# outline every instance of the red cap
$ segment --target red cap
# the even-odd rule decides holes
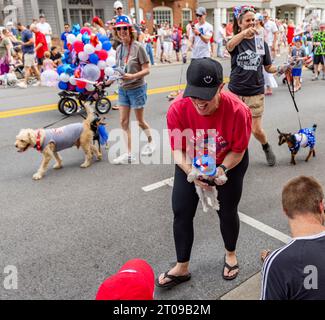
[[[150,265],[146,261],[139,259],[132,259],[125,263],[116,274],[107,278],[100,286],[96,296],[96,300],[153,300],[154,294],[154,273]]]

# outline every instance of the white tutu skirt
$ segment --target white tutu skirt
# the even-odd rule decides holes
[[[265,86],[272,88],[277,88],[278,86],[278,85],[273,75],[274,74],[268,73],[264,70],[264,67],[263,69],[263,73],[265,84]]]

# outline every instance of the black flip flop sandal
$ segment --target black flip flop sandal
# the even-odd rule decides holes
[[[233,266],[230,266],[226,261],[226,255],[224,258],[224,265],[222,271],[222,275],[223,279],[227,280],[231,280],[235,279],[238,275],[239,273],[239,265],[237,264]],[[238,272],[236,273],[232,276],[228,276],[224,275],[225,268],[229,269],[228,270],[228,274],[232,271],[238,269]]]
[[[164,284],[160,284],[159,282],[159,278],[156,279],[156,286],[162,288],[171,288],[176,286],[191,279],[191,273],[190,273],[187,275],[183,276],[179,276],[169,275],[168,272],[170,271],[168,271],[164,273],[164,277],[163,279],[167,278],[171,280],[172,281],[169,281]]]

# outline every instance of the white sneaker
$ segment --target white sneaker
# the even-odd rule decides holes
[[[136,160],[135,156],[132,154],[125,153],[121,155],[120,156],[113,160],[113,164],[130,164],[135,162]]]
[[[40,81],[35,82],[33,85],[32,83],[32,87],[37,87],[41,85]]]
[[[143,156],[149,156],[153,154],[156,148],[155,144],[152,141],[151,143],[147,143],[143,148],[141,154]]]
[[[24,89],[27,89],[28,86],[27,85],[25,82],[21,82],[17,84],[17,87]]]

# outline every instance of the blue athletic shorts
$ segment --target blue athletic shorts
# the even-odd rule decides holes
[[[292,71],[292,76],[295,77],[301,77],[302,72],[302,68],[293,68]]]
[[[147,99],[147,84],[146,84],[142,86],[134,89],[127,89],[119,88],[118,91],[118,105],[121,106],[127,106],[133,109],[139,109],[144,107],[146,103]]]

